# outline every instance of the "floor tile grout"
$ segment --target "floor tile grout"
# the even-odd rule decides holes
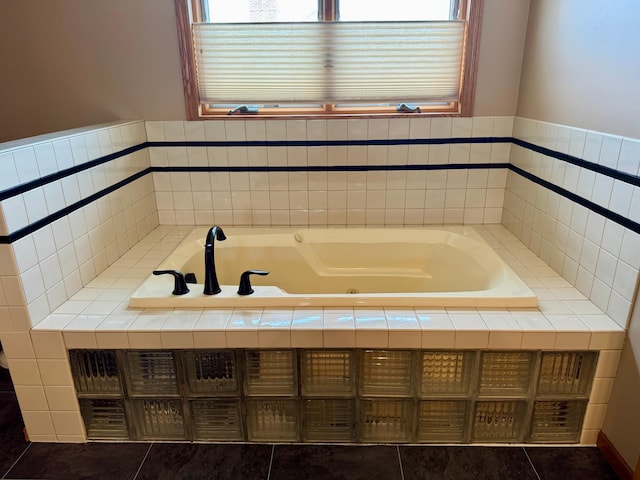
[[[18,457],[10,466],[7,470],[2,477],[2,479],[6,479],[8,474],[26,453],[31,446],[33,444],[30,442],[25,448],[21,454]]]
[[[533,470],[535,475],[538,480],[542,480],[541,479],[532,461],[527,452],[525,447],[522,447],[523,451]]]
[[[272,450],[270,460],[268,469],[267,480],[270,480],[271,476],[271,470],[273,462],[274,455],[275,449],[275,444],[272,445]]]
[[[396,447],[399,465],[401,476],[401,480],[405,480],[404,478],[404,474],[403,470],[402,461],[400,453],[399,447],[397,444]]]
[[[146,452],[132,480],[136,480],[148,456],[152,447],[153,447],[154,443],[152,442]]]

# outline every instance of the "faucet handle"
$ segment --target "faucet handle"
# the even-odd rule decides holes
[[[169,274],[174,277],[174,289],[172,293],[174,295],[182,295],[186,294],[190,291],[187,286],[184,275],[180,271],[174,270],[156,270],[152,271],[153,275],[158,275]]]
[[[237,292],[238,295],[249,295],[255,292],[254,291],[250,282],[250,275],[254,274],[264,276],[268,275],[270,271],[258,270],[247,270],[241,274],[239,285],[239,288]]]

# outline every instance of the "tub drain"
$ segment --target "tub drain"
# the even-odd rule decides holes
[[[349,294],[355,294],[359,293],[359,290],[354,288],[350,288],[352,289],[347,289],[346,293]]]

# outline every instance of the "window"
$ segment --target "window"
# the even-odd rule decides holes
[[[175,0],[178,21],[187,107],[190,120],[223,115],[259,116],[386,115],[426,114],[471,115],[482,0],[399,0],[372,2],[365,0]]]

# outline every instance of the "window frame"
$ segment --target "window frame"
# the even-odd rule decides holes
[[[354,117],[361,118],[423,116],[456,116],[469,117],[473,115],[482,14],[484,0],[460,0],[461,17],[466,19],[463,57],[461,71],[459,100],[448,104],[428,106],[419,113],[398,112],[395,107],[364,106],[360,107],[343,107],[327,104],[320,108],[292,108],[284,107],[260,109],[259,114],[240,114],[228,115],[228,109],[216,109],[208,107],[200,102],[197,75],[194,40],[191,25],[202,18],[201,0],[175,0],[177,27],[187,118],[189,120],[248,118],[264,119],[273,118],[350,118]],[[324,16],[334,14],[325,10]],[[334,2],[324,2],[325,7]]]

